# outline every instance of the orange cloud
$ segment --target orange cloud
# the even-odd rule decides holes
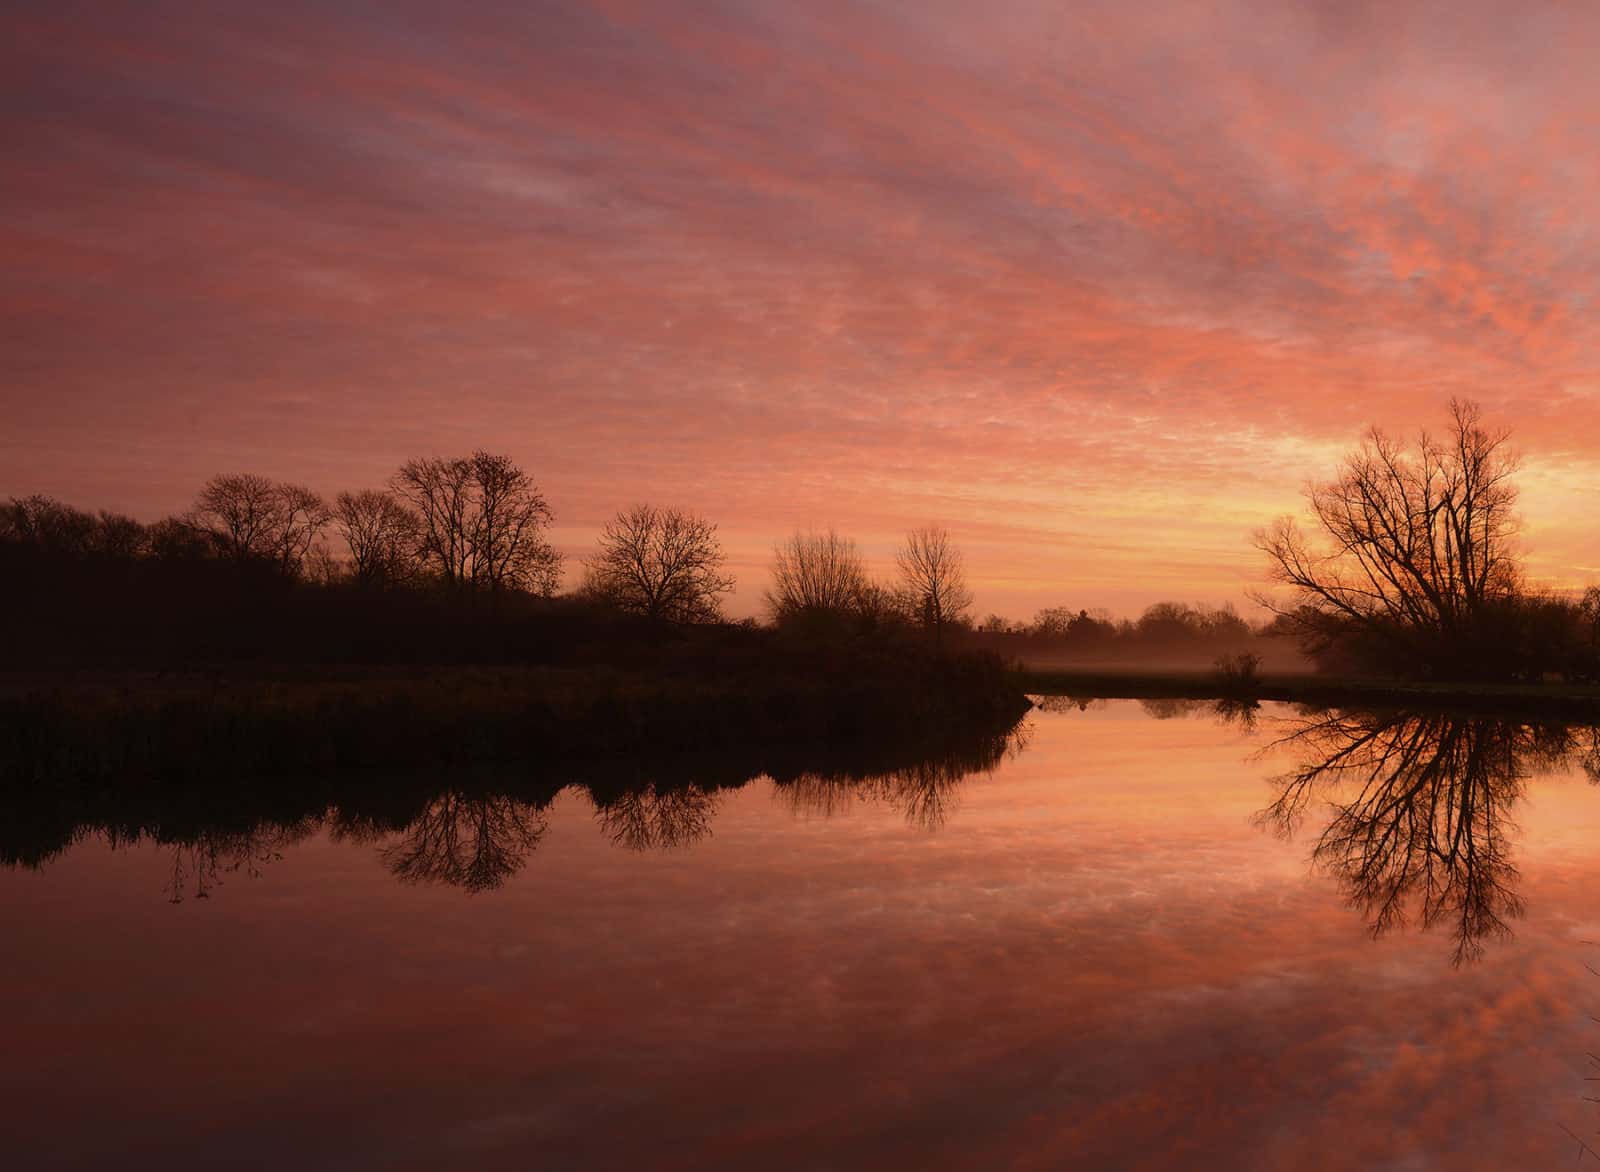
[[[835,524],[884,557],[900,529],[933,518],[970,547],[981,608],[1019,615],[1056,603],[1136,608],[1163,596],[1236,597],[1260,575],[1246,540],[1369,422],[1408,428],[1432,421],[1450,394],[1472,395],[1515,428],[1530,467],[1529,540],[1538,576],[1559,586],[1587,582],[1600,558],[1579,503],[1597,470],[1599,334],[1590,310],[1600,277],[1587,236],[1596,180],[1594,14],[1473,6],[1210,10],[1017,2],[988,17],[964,5],[754,4],[687,17],[644,4],[481,5],[448,16],[420,4],[259,12],[245,6],[177,5],[165,21],[112,5],[92,24],[41,8],[21,16],[0,112],[12,148],[0,197],[5,330],[0,492],[45,492],[148,514],[179,508],[213,471],[249,467],[334,489],[379,481],[405,456],[487,443],[509,450],[538,474],[576,551],[614,509],[645,496],[692,505],[721,521],[745,574],[739,608],[754,609],[767,548],[795,525]]]

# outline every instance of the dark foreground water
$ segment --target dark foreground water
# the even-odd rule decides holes
[[[1354,716],[1310,724],[1270,705],[1253,729],[1198,713],[1116,702],[1030,715],[1023,748],[990,772],[955,779],[934,769],[865,782],[756,779],[742,789],[621,790],[597,808],[587,791],[565,789],[546,805],[444,795],[403,830],[330,816],[248,832],[186,828],[115,845],[95,831],[35,866],[0,866],[1,1166],[8,1168],[626,1169],[1081,1168],[1283,1169],[1562,1168],[1576,1165],[1600,1126],[1600,1060],[1600,800],[1593,732],[1442,718]]]

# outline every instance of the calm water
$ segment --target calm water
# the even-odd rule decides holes
[[[507,800],[441,799],[403,832],[333,817],[251,834],[180,830],[181,845],[89,834],[36,867],[0,867],[4,1050],[0,1105],[5,1167],[590,1168],[1503,1169],[1572,1167],[1597,1131],[1600,1039],[1600,802],[1592,734],[1458,721],[1361,717],[1307,730],[1270,705],[1253,729],[1199,711],[1158,719],[1136,702],[1032,713],[1021,748],[989,772],[955,779],[932,770],[861,784],[756,780],[740,789],[614,792],[599,812],[586,790],[564,789],[543,809]]]

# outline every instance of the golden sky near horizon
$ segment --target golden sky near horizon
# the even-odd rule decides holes
[[[379,484],[404,457],[485,447],[511,454],[534,473],[555,508],[560,547],[581,556],[606,517],[637,499],[693,507],[718,522],[741,585],[735,613],[756,609],[772,542],[798,527],[831,525],[861,541],[880,573],[905,528],[937,520],[965,546],[980,611],[1023,617],[1055,603],[1132,612],[1157,599],[1239,600],[1262,576],[1250,531],[1295,505],[1371,422],[1399,430],[1439,424],[1449,396],[1473,397],[1516,434],[1531,574],[1556,587],[1600,581],[1600,337],[1595,209],[1600,188],[1600,7],[1479,3],[785,3],[323,3],[24,4],[8,11],[0,100],[7,164],[0,176],[0,496],[36,492],[149,517],[183,508],[214,471],[255,471],[333,491]]]

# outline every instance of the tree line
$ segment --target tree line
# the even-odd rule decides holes
[[[306,486],[252,474],[218,474],[203,485],[189,510],[149,524],[112,511],[88,512],[42,495],[11,499],[0,510],[0,545],[57,558],[192,564],[207,561],[296,583],[432,593],[461,598],[554,597],[560,589],[564,559],[548,539],[555,513],[531,475],[508,456],[478,450],[467,456],[409,459],[384,487],[339,492],[330,500]],[[939,637],[949,628],[969,626],[972,602],[962,553],[945,529],[930,525],[909,532],[895,558],[895,576],[889,581],[872,580],[855,542],[832,531],[797,533],[774,548],[771,585],[762,597],[776,624],[874,629],[889,626],[924,627]],[[576,599],[666,625],[722,622],[724,599],[736,586],[714,523],[688,509],[641,503],[622,510],[604,524],[593,552],[584,559]]]
[[[763,603],[775,626],[810,633],[924,629],[941,645],[948,633],[1022,655],[1035,648],[1101,653],[1182,649],[1229,652],[1264,637],[1284,637],[1328,671],[1438,679],[1600,681],[1600,587],[1570,596],[1530,584],[1518,550],[1514,456],[1505,431],[1489,428],[1475,404],[1452,401],[1446,431],[1401,441],[1374,428],[1329,481],[1308,487],[1306,517],[1281,519],[1254,535],[1277,590],[1253,596],[1273,618],[1253,628],[1231,609],[1159,603],[1131,622],[1086,609],[1045,608],[1028,624],[993,616],[975,624],[963,552],[944,528],[929,525],[907,533],[887,579],[873,578],[855,541],[832,530],[798,532],[775,545]],[[248,474],[217,475],[203,486],[189,511],[147,525],[113,512],[88,513],[45,497],[14,498],[0,509],[0,557],[12,565],[90,558],[104,565],[219,566],[287,582],[356,587],[359,593],[498,600],[551,599],[561,587],[563,559],[548,539],[554,512],[532,477],[508,457],[479,450],[465,457],[410,459],[381,488],[339,493],[330,501],[305,486]],[[606,522],[569,600],[670,628],[719,623],[734,583],[714,524],[691,510],[638,503]]]

